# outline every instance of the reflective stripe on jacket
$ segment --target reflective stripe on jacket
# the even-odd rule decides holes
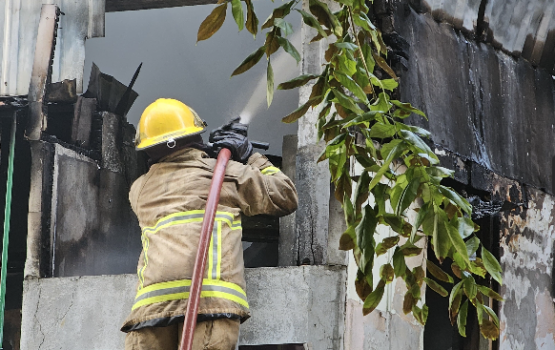
[[[186,308],[194,262],[209,188],[215,161],[200,150],[187,148],[164,158],[133,184],[130,193],[131,205],[138,218],[142,231],[142,241],[143,249],[137,266],[138,282],[137,292],[131,312],[125,321],[122,330],[129,331],[147,326],[166,325],[170,320],[184,316]],[[250,157],[247,166],[233,161],[228,163],[210,243],[206,272],[204,277],[198,314],[208,315],[217,314],[232,314],[245,319],[249,317],[243,266],[240,214],[251,215],[265,214],[281,216],[293,212],[297,206],[297,193],[291,180],[269,162],[266,157],[256,153]]]

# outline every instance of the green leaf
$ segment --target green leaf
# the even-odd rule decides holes
[[[380,277],[386,284],[390,283],[394,280],[395,276],[394,269],[389,263],[381,266],[380,271]]]
[[[466,243],[467,253],[469,257],[473,255],[478,249],[481,243],[479,239],[475,236],[473,236],[473,237],[466,241]]]
[[[282,119],[282,122],[287,123],[293,123],[305,114],[311,106],[311,99],[304,104]]]
[[[343,33],[343,29],[340,22],[335,15],[333,15],[326,4],[317,0],[309,0],[309,9],[311,13],[315,15],[318,20],[320,24],[324,25],[331,30],[335,35],[338,38],[342,37]]]
[[[351,51],[355,51],[359,48],[358,47],[356,44],[348,42],[338,42],[333,44],[340,49],[345,49]]]
[[[421,325],[425,325],[427,320],[429,310],[427,305],[423,305],[422,309],[418,308],[415,304],[412,308],[412,310],[413,314],[416,319]]]
[[[365,112],[353,102],[353,101],[351,97],[349,97],[337,89],[336,88],[332,88],[331,90],[335,96],[337,100],[341,105],[343,107],[350,110],[355,113],[359,114],[363,114]]]
[[[375,241],[374,240],[374,233],[378,222],[374,210],[370,205],[366,205],[363,211],[363,215],[360,223],[356,228],[357,244],[362,253],[361,262],[359,266],[365,275],[372,270],[373,265]]]
[[[391,77],[395,79],[397,77],[393,70],[392,70],[386,62],[384,58],[380,56],[380,55],[373,52],[372,54],[375,61],[377,65]]]
[[[468,300],[463,303],[462,307],[461,307],[457,317],[457,322],[459,334],[464,337],[466,337],[466,327],[468,308]]]
[[[339,246],[339,250],[347,251],[355,248],[355,244],[356,236],[355,229],[353,226],[349,226],[345,232],[344,232],[340,238]]]
[[[488,287],[480,285],[478,285],[478,289],[483,295],[496,300],[499,301],[504,301],[504,299],[497,293]]]
[[[460,270],[464,270],[468,268],[468,265],[466,261],[462,255],[456,251],[454,251],[453,255],[453,259],[456,264],[460,269]]]
[[[409,183],[404,189],[399,198],[399,200],[396,204],[395,210],[396,214],[401,215],[405,211],[416,198],[417,196],[418,189],[420,185],[420,180],[417,178],[413,178]]]
[[[451,243],[447,229],[448,220],[445,212],[436,205],[434,205],[433,214],[428,216],[424,221],[423,224],[424,233],[432,236],[434,251],[436,256],[440,262],[447,256],[451,247]]]
[[[399,156],[400,156],[403,151],[404,153],[405,147],[404,143],[400,142],[394,146],[388,154],[382,165],[370,183],[369,188],[371,190],[378,184],[382,177],[389,169],[389,167],[392,161]]]
[[[412,132],[407,130],[401,130],[400,132],[403,137],[416,148],[420,151],[415,153],[424,153],[428,155],[431,159],[431,164],[437,164],[439,161],[435,154],[430,148],[419,136]]]
[[[388,185],[384,184],[378,183],[375,187],[373,191],[376,203],[376,207],[378,208],[378,214],[380,215],[384,215],[386,211],[386,203],[385,203],[389,198],[389,193],[390,189]]]
[[[431,133],[427,130],[420,127],[414,126],[408,126],[411,131],[418,135],[422,137],[429,138],[431,137]]]
[[[458,311],[458,307],[460,306],[454,305],[456,297],[462,293],[462,288],[463,284],[462,281],[460,281],[453,287],[450,293],[449,302],[449,309],[452,310],[456,308],[455,312],[456,311]]]
[[[295,2],[295,0],[291,0],[293,1],[288,2],[281,6],[275,9],[274,9],[272,13],[264,23],[261,28],[261,29],[265,29],[269,28],[274,25],[274,20],[277,18],[282,18],[289,14],[291,9]]]
[[[463,276],[463,288],[466,295],[471,302],[476,298],[477,292],[477,286],[475,281],[473,277],[468,273],[465,273],[467,274]]]
[[[271,104],[273,99],[274,93],[274,75],[272,66],[270,60],[268,60],[267,71],[267,103],[269,108]]]
[[[258,27],[259,21],[256,15],[253,4],[252,5],[252,0],[245,0],[247,8],[247,18],[245,26],[246,28],[253,36],[255,38],[258,31]]]
[[[382,216],[386,224],[390,226],[395,232],[402,233],[403,228],[405,221],[401,216],[394,214],[388,213],[384,213],[383,216]]]
[[[397,81],[394,79],[383,79],[385,80],[381,80],[381,84],[382,88],[390,91],[394,91],[398,86],[399,85]]]
[[[433,183],[439,184],[439,183],[443,178],[450,177],[454,177],[454,171],[449,169],[437,166],[426,167],[426,172],[436,181]]]
[[[391,103],[389,101],[389,96],[383,92],[378,95],[378,99],[371,105],[371,110],[378,110],[390,112],[389,111],[391,107]]]
[[[461,208],[464,212],[470,215],[472,212],[472,208],[468,201],[461,196],[452,189],[444,186],[442,185],[437,186],[437,187],[441,194],[442,194],[449,199],[455,204]]]
[[[363,90],[351,77],[341,73],[335,71],[334,76],[345,88],[346,88],[350,91],[358,98],[362,101],[366,103],[368,102],[366,94]]]
[[[293,33],[293,29],[291,24],[283,19],[284,18],[275,18],[274,21],[274,26],[279,28],[282,30],[282,34],[285,38],[286,37]]]
[[[388,237],[382,240],[382,242],[377,245],[376,248],[375,252],[377,256],[384,254],[391,248],[395,246],[399,242],[400,238],[399,236],[395,236],[391,237]]]
[[[378,287],[368,296],[364,302],[363,309],[363,315],[366,315],[372,312],[379,304],[383,296],[384,292],[384,286],[379,286],[381,287]]]
[[[356,61],[350,59],[344,55],[341,55],[337,57],[337,62],[334,63],[336,72],[340,72],[348,76],[350,76],[354,75],[357,71],[357,65]]]
[[[355,25],[359,26],[365,30],[370,33],[377,30],[376,28],[370,20],[366,15],[365,13],[354,14],[353,18]]]
[[[318,21],[315,17],[303,10],[301,10],[297,9],[297,10],[301,15],[305,24],[317,30],[317,31],[322,37],[326,38],[328,36],[327,35],[321,26],[318,22]]]
[[[278,36],[276,38],[280,46],[288,53],[297,61],[297,64],[299,62],[301,58],[299,53],[297,50],[291,43],[288,39]]]
[[[493,321],[497,328],[499,328],[499,321],[498,317],[494,311],[489,307],[485,305],[482,304],[481,307],[483,307],[486,312],[493,320]]]
[[[275,29],[271,31],[270,31],[266,34],[266,38],[264,46],[265,46],[265,52],[268,58],[280,48],[280,46],[276,38],[279,37],[279,29]]]
[[[396,126],[395,125],[383,123],[384,122],[378,122],[371,127],[370,132],[370,136],[373,138],[387,138],[391,137],[396,134],[397,130]]]
[[[265,50],[265,46],[262,46],[250,55],[233,71],[232,76],[238,75],[245,72],[246,71],[253,67],[261,58],[264,54]]]
[[[495,257],[486,249],[482,246],[481,252],[481,256],[485,267],[489,274],[502,286],[502,269],[499,263]]]
[[[391,103],[395,105],[399,109],[409,112],[409,116],[411,112],[422,116],[427,119],[425,113],[418,109],[414,107],[409,103],[402,103],[401,101],[395,100],[391,100]]]
[[[400,249],[400,247],[397,247],[393,255],[393,263],[395,275],[398,277],[402,277],[405,276],[407,268],[405,260],[405,257],[403,253]]]
[[[244,24],[244,13],[242,5],[241,0],[233,0],[231,1],[232,5],[232,13],[235,20],[237,24],[239,31],[242,31]]]
[[[336,1],[347,6],[353,6],[354,0],[338,0]]]
[[[439,267],[429,260],[426,260],[426,267],[429,272],[436,278],[441,281],[445,282],[452,283],[454,282],[452,277],[445,272]]]
[[[430,203],[425,203],[419,210],[416,217],[413,227],[413,232],[412,230],[410,241],[414,243],[414,238],[416,234],[416,233],[424,221],[429,212],[430,207]]]
[[[465,242],[464,241],[459,233],[458,229],[446,221],[445,224],[447,227],[447,232],[451,241],[451,243],[455,249],[462,257],[466,263],[466,264],[470,264],[469,256],[468,256]]]
[[[367,44],[363,44],[362,49],[362,50],[367,68],[368,66],[369,73],[373,73],[376,63],[373,57],[372,51],[373,52],[372,48]]]
[[[197,41],[205,40],[209,38],[213,35],[220,29],[223,24],[225,20],[227,7],[227,2],[226,2],[214,8],[214,9],[206,18],[201,24],[198,31],[197,36]]]
[[[345,129],[354,125],[364,124],[368,124],[370,121],[374,120],[376,115],[382,113],[381,111],[370,111],[360,115],[355,115],[355,118],[352,119],[348,122],[344,124],[342,128]]]
[[[426,277],[424,277],[424,280],[428,287],[429,287],[441,296],[443,297],[447,297],[449,293],[440,285],[435,281]]]
[[[363,203],[367,200],[369,195],[369,191],[368,186],[370,181],[370,177],[367,171],[365,169],[360,176],[355,190],[355,197],[354,202],[357,213],[360,212]]]
[[[278,85],[278,90],[287,90],[299,87],[304,85],[309,82],[309,81],[314,79],[319,78],[319,75],[314,75],[311,74],[307,75],[302,75],[295,78],[286,82],[284,82]]]

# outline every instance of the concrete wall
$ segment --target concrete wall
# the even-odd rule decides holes
[[[119,330],[131,307],[136,288],[136,275],[112,275],[62,278],[34,279],[25,281],[21,346],[22,350],[72,350],[76,349],[99,350],[112,350],[123,349],[124,335]],[[246,345],[263,344],[308,343],[311,349],[342,350],[346,269],[336,268],[303,266],[299,267],[246,269],[248,295],[252,316],[241,328],[240,344]]]

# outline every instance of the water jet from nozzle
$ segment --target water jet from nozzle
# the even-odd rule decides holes
[[[249,124],[252,120],[259,112],[262,107],[266,102],[266,92],[267,88],[266,75],[266,71],[256,85],[254,90],[248,102],[239,115],[241,119],[241,123]],[[283,81],[289,80],[290,79],[297,75],[298,71],[294,69],[287,69],[291,64],[288,52],[282,51],[271,60],[274,72],[280,72],[279,79],[275,81],[276,85]],[[301,31],[299,30],[290,37],[290,41],[297,47],[301,44]]]

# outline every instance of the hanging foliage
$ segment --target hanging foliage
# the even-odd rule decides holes
[[[449,297],[449,313],[452,324],[457,323],[460,334],[465,336],[468,308],[475,307],[481,332],[485,338],[496,339],[499,335],[499,321],[495,312],[486,305],[486,298],[502,300],[492,289],[477,283],[475,277],[487,278],[487,274],[502,285],[501,266],[495,257],[482,245],[476,234],[479,228],[471,219],[472,208],[465,198],[452,189],[443,185],[442,179],[454,176],[452,171],[440,166],[438,158],[423,139],[431,137],[429,131],[403,122],[413,114],[426,118],[424,113],[410,104],[393,99],[391,95],[398,88],[399,80],[386,61],[387,49],[380,32],[367,16],[369,9],[364,0],[331,0],[326,3],[316,0],[308,0],[308,8],[299,0],[293,0],[277,6],[260,28],[252,1],[246,0],[246,21],[241,0],[221,0],[212,12],[201,24],[198,33],[198,41],[208,39],[219,29],[225,20],[227,5],[231,2],[232,14],[240,31],[245,27],[254,36],[265,29],[265,44],[249,55],[231,75],[241,74],[255,65],[265,54],[267,59],[267,103],[272,103],[274,91],[274,75],[270,57],[281,48],[299,62],[300,54],[287,38],[293,32],[292,25],[285,19],[293,11],[300,13],[303,22],[317,33],[311,42],[333,37],[325,53],[326,62],[320,75],[303,75],[278,85],[277,89],[286,90],[312,84],[312,93],[305,103],[282,119],[286,123],[293,123],[314,108],[320,117],[317,126],[319,136],[327,143],[318,161],[328,160],[331,179],[335,186],[335,197],[342,203],[347,228],[340,238],[339,247],[343,250],[352,250],[358,267],[355,289],[363,302],[363,314],[368,314],[376,308],[384,295],[385,286],[396,278],[402,278],[408,290],[404,297],[403,312],[412,314],[420,323],[425,324],[429,309],[422,299],[421,290],[423,284],[444,297]],[[441,267],[428,260],[412,269],[408,268],[406,259],[421,254],[422,248],[417,243],[424,237],[431,246]],[[379,226],[388,226],[395,234],[380,241],[375,240]],[[375,266],[376,257],[391,252],[392,260],[380,266]],[[354,177],[350,165],[354,161],[360,165],[361,173]],[[379,282],[375,284],[373,274],[379,271]],[[444,288],[446,284],[453,285],[450,291]]]

